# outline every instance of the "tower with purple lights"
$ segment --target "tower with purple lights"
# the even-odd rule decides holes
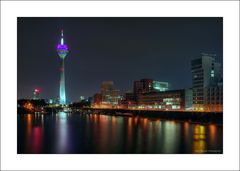
[[[66,104],[66,100],[65,85],[65,77],[64,64],[64,60],[66,56],[68,53],[68,47],[65,43],[64,45],[63,31],[62,29],[61,34],[60,44],[57,45],[57,50],[58,54],[61,59],[60,74],[60,82],[59,97],[59,101],[61,105],[65,105]]]

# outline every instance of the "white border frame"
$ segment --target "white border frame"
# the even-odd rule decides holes
[[[1,76],[2,80],[1,99],[1,162],[3,170],[31,170],[36,169],[40,170],[45,169],[49,170],[54,169],[59,170],[100,169],[104,170],[121,169],[152,170],[150,169],[178,170],[182,169],[186,170],[201,169],[214,170],[230,170],[239,169],[239,95],[239,65],[239,2],[215,1],[200,1],[190,2],[184,1],[180,2],[172,1],[168,2],[164,1],[138,1],[118,1],[114,2],[108,1],[98,2],[74,1],[68,2],[64,1],[58,2],[48,1],[26,2],[28,1],[16,2],[11,2],[3,1],[1,9],[1,37],[2,35],[1,44]],[[17,51],[16,41],[17,35],[17,17],[23,17],[26,16],[37,16],[41,17],[45,16],[58,17],[62,16],[67,17],[78,17],[115,16],[138,17],[143,16],[150,17],[154,16],[159,17],[186,17],[224,17],[224,154],[198,155],[58,155],[17,155],[16,114],[16,99],[17,91],[16,87],[17,59],[16,61]]]

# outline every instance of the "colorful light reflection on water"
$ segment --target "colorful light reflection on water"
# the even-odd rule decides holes
[[[211,153],[222,153],[223,135],[222,126],[212,125],[193,124],[188,122],[180,122],[146,118],[140,117],[129,117],[113,116],[93,114],[88,115],[80,114],[69,114],[62,112],[52,115],[46,116],[38,114],[34,115],[29,114],[23,116],[18,114],[18,153],[76,153],[81,154],[92,153],[96,154],[103,153],[128,153],[132,154],[139,153],[148,153],[169,154],[188,153],[192,154]]]

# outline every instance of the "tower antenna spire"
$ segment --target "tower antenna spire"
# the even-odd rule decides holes
[[[62,28],[61,33],[61,45],[65,45],[64,44],[63,31],[63,30]]]

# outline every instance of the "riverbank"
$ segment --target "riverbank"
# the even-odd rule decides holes
[[[93,114],[91,113],[97,114],[101,114],[113,116],[123,116],[127,117],[140,116],[150,118],[157,118],[167,120],[173,120],[186,121],[194,123],[210,123],[223,125],[223,113],[221,112],[205,112],[185,111],[165,111],[145,110],[138,110],[118,109],[106,109],[86,108],[75,108],[71,109],[71,112],[74,112],[86,114]],[[54,114],[64,109],[58,108],[44,108],[44,112],[41,113],[45,115],[52,114]],[[18,109],[18,114],[23,114],[28,113],[33,114],[36,112],[28,112],[24,110],[19,110],[19,107]]]
[[[138,110],[134,111],[114,110],[96,109],[98,110],[89,110],[84,112],[87,113],[91,113],[108,115],[115,116],[124,116],[128,117],[139,116],[150,118],[157,118],[167,120],[172,120],[187,121],[193,123],[212,123],[222,125],[223,123],[223,113],[219,112],[218,113],[202,112],[194,112],[174,111],[154,111]]]

